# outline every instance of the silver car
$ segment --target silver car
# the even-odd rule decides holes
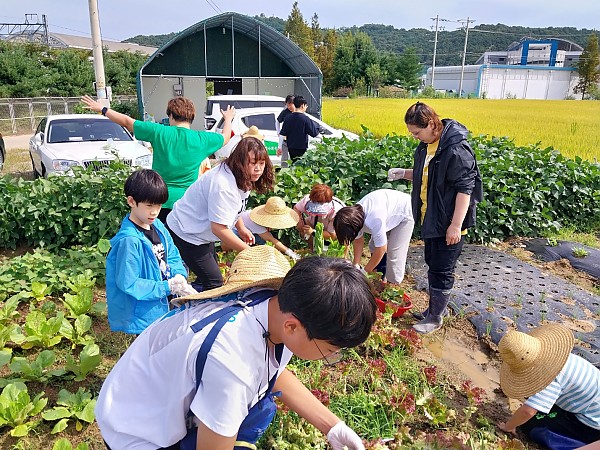
[[[112,161],[118,158],[127,164],[151,169],[152,161],[152,155],[148,148],[136,139],[123,127],[100,115],[94,114],[50,115],[40,121],[34,135],[29,142],[29,149],[35,177],[47,177],[52,174],[61,175],[68,175],[73,173],[71,167],[80,166],[85,168],[107,166]]]

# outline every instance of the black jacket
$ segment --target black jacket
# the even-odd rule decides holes
[[[441,121],[444,126],[438,148],[428,167],[427,209],[421,230],[421,238],[425,239],[445,236],[453,217],[457,193],[462,193],[470,195],[470,205],[462,225],[463,230],[475,226],[476,216],[476,206],[483,198],[481,175],[477,165],[475,155],[467,140],[468,131],[466,127],[454,120],[445,119]],[[420,195],[423,170],[427,153],[427,144],[421,142],[415,151],[414,157],[412,199],[413,214],[416,224],[421,223],[421,209],[422,203]]]

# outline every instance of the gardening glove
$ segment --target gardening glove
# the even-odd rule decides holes
[[[349,450],[364,450],[365,448],[360,437],[349,427],[342,421],[333,426],[327,434],[327,439],[333,450],[343,450],[346,448]]]
[[[292,250],[293,249],[288,248],[284,253],[295,261],[301,259],[301,256]]]
[[[187,284],[187,279],[180,274],[178,274],[173,277],[167,280],[171,295],[180,295],[175,291],[179,291],[181,285],[186,284]]]
[[[404,179],[405,173],[405,169],[403,168],[393,168],[388,170],[388,181],[393,181],[397,180]]]

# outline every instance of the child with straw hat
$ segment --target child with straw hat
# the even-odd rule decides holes
[[[246,228],[254,234],[256,244],[264,244],[266,241],[271,242],[276,249],[295,260],[299,260],[301,256],[282,243],[269,231],[272,229],[283,229],[295,226],[298,221],[298,214],[292,209],[286,206],[284,200],[279,197],[270,197],[265,204],[257,207],[251,210],[244,211],[240,216]],[[226,251],[230,249],[221,242],[222,249]]]
[[[255,246],[240,252],[234,261],[227,281],[221,287],[187,297],[187,301],[214,298],[214,300],[189,302],[151,325],[134,341],[112,369],[102,386],[95,409],[97,423],[109,450],[139,448],[176,450],[192,425],[197,426],[196,448],[211,449],[256,448],[236,443],[241,426],[249,412],[268,389],[281,392],[281,401],[325,434],[333,450],[365,450],[361,438],[323,404],[285,367],[293,354],[308,361],[322,359],[331,365],[340,360],[344,348],[357,346],[366,340],[376,319],[376,307],[370,284],[364,275],[345,260],[313,257],[300,260],[292,269],[285,256],[268,246]],[[198,328],[199,324],[233,308],[236,314],[222,321],[216,334],[212,332],[217,325]],[[240,304],[238,300],[262,294],[264,301]],[[196,381],[197,361],[202,356],[204,362],[200,380]],[[203,344],[212,341],[207,354]],[[265,288],[279,290],[265,292]]]
[[[583,443],[591,443],[600,439],[600,371],[585,359],[571,353],[574,346],[574,336],[568,328],[557,324],[546,324],[527,332],[510,331],[500,339],[498,349],[503,362],[500,372],[500,386],[508,397],[518,399],[527,398],[523,405],[517,409],[507,422],[498,424],[499,428],[506,432],[515,433],[517,426],[533,439],[551,448],[556,448],[543,436],[548,436],[548,431],[553,434],[555,440],[563,437]],[[560,446],[565,449],[570,447]]]

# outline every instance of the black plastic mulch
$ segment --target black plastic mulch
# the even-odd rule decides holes
[[[493,250],[483,246],[465,245],[456,269],[456,282],[452,293],[450,305],[455,314],[466,314],[475,327],[479,336],[489,335],[496,345],[509,328],[513,328],[525,332],[540,325],[544,321],[563,323],[574,331],[575,336],[578,341],[574,351],[595,365],[600,367],[600,298],[563,279],[542,271],[531,265],[503,252]],[[408,261],[418,289],[424,289],[427,284],[427,267],[424,261],[422,247],[417,246],[409,248]]]

